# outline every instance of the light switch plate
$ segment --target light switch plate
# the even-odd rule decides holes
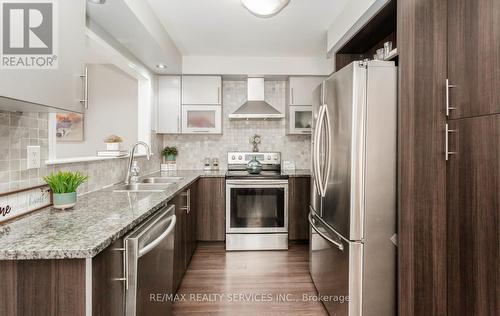
[[[35,169],[40,168],[40,146],[27,146],[27,169]]]

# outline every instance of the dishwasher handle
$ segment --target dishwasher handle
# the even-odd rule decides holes
[[[171,219],[169,225],[165,231],[161,234],[154,240],[146,245],[142,248],[140,248],[138,252],[138,256],[139,258],[145,255],[152,250],[168,236],[173,230],[175,226],[176,222],[176,217],[177,216],[173,215],[169,217]]]

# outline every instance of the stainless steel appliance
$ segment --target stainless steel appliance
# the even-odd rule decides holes
[[[330,315],[394,315],[396,304],[396,249],[394,244],[396,228],[396,163],[397,111],[397,69],[393,62],[370,61],[366,62],[354,62],[334,74],[315,90],[315,101],[313,105],[312,160],[313,177],[311,186],[310,225],[310,273],[319,294],[331,298],[323,302]]]
[[[129,316],[142,315],[171,315],[171,300],[158,301],[150,299],[150,295],[162,295],[172,293],[173,281],[173,264],[174,232],[176,221],[175,206],[171,205],[159,211],[144,223],[124,237],[124,243],[125,253],[124,257],[125,283],[125,315]]]
[[[241,119],[247,120],[249,119],[258,120],[281,119],[286,116],[271,105],[265,101],[265,97],[264,93],[265,89],[265,78],[248,78],[247,83],[247,101],[234,112],[228,115],[230,120]]]
[[[280,153],[272,152],[229,152],[228,157],[228,170],[226,174],[226,250],[269,250],[288,249],[288,176],[281,174],[281,164]],[[246,164],[255,157],[262,165],[262,171],[258,174],[251,174],[246,171]]]

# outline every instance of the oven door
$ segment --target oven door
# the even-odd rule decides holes
[[[288,180],[226,180],[226,233],[269,233],[288,232]]]

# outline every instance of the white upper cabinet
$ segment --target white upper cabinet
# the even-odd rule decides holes
[[[157,131],[158,133],[173,134],[181,133],[181,76],[158,76],[158,124]]]
[[[219,76],[182,76],[182,104],[193,105],[222,105],[222,78]]]
[[[57,69],[0,69],[0,98],[0,103],[7,104],[17,104],[20,102],[8,102],[13,99],[76,112],[84,112],[82,104],[86,94],[84,90],[85,78],[80,76],[86,72],[83,60],[85,49],[85,30],[86,0],[72,0],[70,1],[57,1],[54,12],[57,18],[57,22],[53,24],[55,37],[52,42],[56,49],[58,65]],[[24,39],[24,45],[40,47],[42,43],[40,37],[36,38],[30,35],[28,40]],[[22,23],[18,25],[11,20],[11,27],[24,28]],[[39,32],[46,42],[47,33]],[[15,34],[15,30],[11,30],[11,34]],[[19,40],[17,46],[21,45]]]
[[[222,107],[215,105],[211,106],[203,105],[182,105],[182,134],[222,134],[222,124],[221,115]]]
[[[312,105],[312,94],[314,90],[325,78],[323,77],[289,77],[289,88],[288,95],[289,105],[298,105],[303,106],[308,105]]]

